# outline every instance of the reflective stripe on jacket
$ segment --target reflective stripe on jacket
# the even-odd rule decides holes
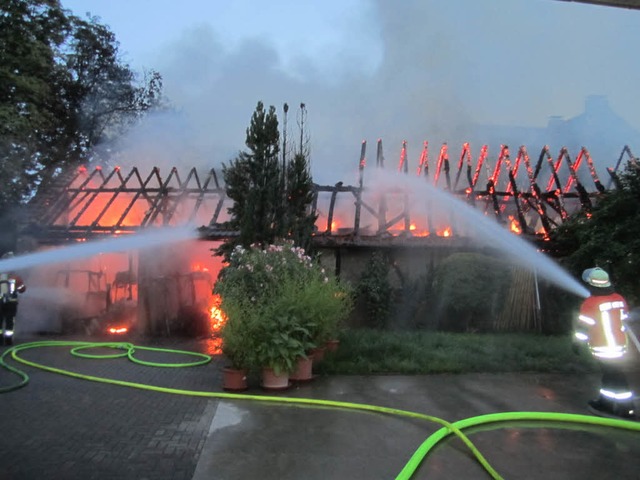
[[[622,357],[625,353],[627,348],[627,338],[623,321],[627,317],[628,307],[623,297],[616,293],[603,296],[592,295],[584,301],[580,309],[579,322],[588,336],[588,343],[593,355],[603,359],[613,359]]]
[[[4,273],[0,273],[0,298],[2,302],[18,302],[18,293],[22,293],[27,289],[22,279],[16,275]]]

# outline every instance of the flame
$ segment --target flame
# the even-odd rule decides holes
[[[221,337],[217,336],[218,337],[212,337],[207,339],[204,344],[205,348],[205,353],[209,355],[218,355],[222,354],[222,346],[223,342]]]
[[[509,216],[510,224],[510,228],[511,232],[518,234],[522,233],[521,232],[521,229],[518,223],[514,217],[515,216]]]
[[[199,263],[197,263],[192,265],[191,270],[195,272],[209,272],[209,268]]]
[[[409,229],[413,237],[425,237],[429,236],[430,233],[428,229],[421,226],[419,228],[418,225],[414,223],[411,223]]]
[[[221,303],[221,299],[220,295],[212,295],[211,303],[209,309],[210,326],[212,335],[207,342],[207,353],[213,355],[222,354],[222,339],[220,335],[220,332],[226,321],[226,316],[220,308]]]
[[[112,334],[124,334],[128,332],[128,328],[126,327],[112,327],[108,329],[108,332]]]
[[[226,316],[220,308],[221,303],[221,299],[220,295],[213,295],[212,298],[211,304],[209,308],[209,314],[211,330],[215,334],[219,333],[223,326],[226,321]]]
[[[439,230],[436,231],[437,236],[446,237],[450,237],[452,234],[452,230],[450,226],[447,226],[446,228]]]

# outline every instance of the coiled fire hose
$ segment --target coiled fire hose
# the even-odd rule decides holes
[[[560,424],[592,425],[640,432],[640,423],[636,422],[583,415],[546,412],[510,412],[484,415],[472,417],[451,423],[437,417],[409,411],[365,404],[304,398],[293,398],[273,396],[186,390],[162,387],[82,374],[37,363],[20,357],[18,353],[23,350],[46,347],[71,347],[70,353],[75,356],[96,359],[110,359],[126,357],[135,363],[147,366],[177,368],[203,365],[211,361],[211,357],[205,354],[180,350],[136,346],[130,343],[120,342],[41,341],[16,345],[6,350],[0,357],[0,365],[21,378],[20,383],[0,388],[0,393],[5,393],[24,387],[29,381],[28,374],[6,363],[5,359],[9,356],[16,361],[32,367],[51,372],[91,381],[166,393],[224,399],[252,400],[272,403],[307,405],[326,408],[327,407],[374,412],[420,419],[442,425],[442,427],[426,439],[415,452],[398,475],[395,480],[410,480],[428,454],[442,441],[451,435],[457,436],[469,449],[488,474],[494,479],[503,479],[462,431],[476,427],[518,421],[550,422]],[[136,350],[152,351],[179,354],[195,357],[196,361],[181,363],[160,363],[145,361],[135,357]],[[98,348],[110,348],[118,351],[110,354],[91,354],[84,351]]]

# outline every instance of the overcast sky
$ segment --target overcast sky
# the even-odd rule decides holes
[[[402,140],[408,140],[410,163],[415,166],[424,140],[429,140],[434,156],[443,141],[456,153],[478,124],[545,127],[550,116],[569,118],[582,113],[587,95],[605,95],[613,109],[634,128],[640,131],[640,66],[636,51],[640,35],[640,11],[549,0],[332,0],[316,1],[290,0],[92,0],[62,0],[62,5],[82,17],[88,10],[114,31],[125,59],[135,70],[154,69],[163,74],[166,94],[177,112],[148,122],[127,139],[130,154],[122,163],[191,166],[218,166],[244,148],[245,131],[258,100],[277,107],[281,124],[283,102],[289,103],[288,129],[290,142],[298,138],[297,107],[304,101],[307,111],[305,130],[310,139],[313,179],[319,183],[354,183],[362,139],[368,141],[367,161],[375,161],[375,141],[382,137],[387,161],[397,161]],[[583,138],[579,142],[587,146],[597,139]],[[542,145],[528,145],[530,152],[538,152]],[[497,155],[497,146],[490,144],[490,153]],[[471,144],[475,156],[481,144]],[[522,143],[516,137],[503,142]],[[562,145],[551,145],[556,152]]]

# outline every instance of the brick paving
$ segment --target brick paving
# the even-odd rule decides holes
[[[14,365],[28,373],[31,382],[25,387],[0,396],[0,480],[17,480],[48,479],[81,480],[127,479],[136,480],[191,479],[204,444],[218,404],[218,400],[149,391],[82,380],[39,370],[8,360]],[[137,365],[125,359],[79,359],[70,355],[68,347],[27,350],[20,354],[25,359],[81,373],[161,386],[192,390],[221,391],[221,357],[206,365],[187,368],[156,368]],[[179,339],[175,340],[154,341],[154,346],[205,352],[209,346],[203,341]],[[179,359],[174,355],[151,352],[139,352],[145,360],[174,362],[185,361],[190,357]],[[17,377],[2,369],[0,373],[0,386],[15,384]]]
[[[50,373],[17,364],[31,375],[31,382],[23,389],[0,395],[0,480],[45,479],[203,480],[211,478],[231,480],[259,479],[264,480],[347,478],[370,480],[394,478],[420,443],[436,428],[435,424],[398,417],[343,410],[227,401],[155,392],[87,381]],[[372,376],[328,376],[281,393],[288,397],[320,398],[391,407],[433,415],[451,421],[483,414],[516,411],[573,413],[586,414],[586,403],[599,386],[599,375],[525,374],[470,374],[462,375]],[[473,432],[473,442],[505,478],[600,478],[637,479],[640,468],[640,445],[637,432],[587,428],[556,429],[553,425],[515,425]],[[87,374],[186,390],[221,391],[221,357],[204,366],[182,369],[145,367],[122,359],[104,360],[82,359],[71,356],[67,347],[24,351],[23,358]],[[458,441],[448,441],[432,453],[415,478],[444,479],[489,477]],[[178,339],[146,340],[137,344],[205,352],[211,347],[206,341]],[[175,355],[139,351],[141,358],[154,361],[177,362]],[[0,387],[16,382],[16,377],[0,369]],[[632,379],[636,391],[640,391],[640,371],[633,371]]]

